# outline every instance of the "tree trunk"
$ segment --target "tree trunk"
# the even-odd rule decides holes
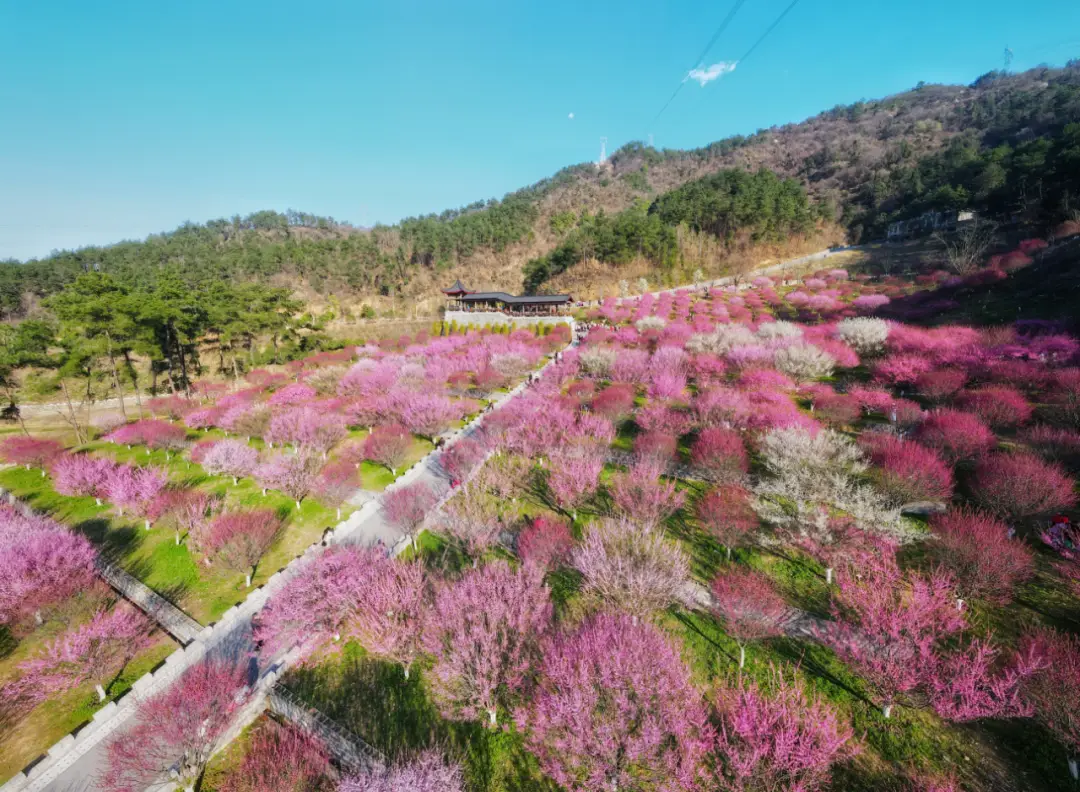
[[[109,361],[113,379],[114,386],[119,400],[121,413],[125,423],[128,419],[124,402],[124,395],[120,380],[112,345],[111,335],[107,332],[105,334],[107,341],[107,354]]]
[[[826,576],[826,583],[831,586],[833,575],[833,568],[830,567],[825,570]]]
[[[1076,758],[1068,758],[1068,764],[1069,772],[1074,781],[1076,780],[1080,780],[1080,767]]]
[[[731,560],[732,555],[732,551],[730,546],[726,546],[726,558],[729,563]]]
[[[100,702],[104,702],[106,698],[106,693],[103,687],[100,684],[94,685]]]
[[[252,573],[248,572],[245,576],[245,587],[250,589],[252,581]]]
[[[497,725],[497,714],[495,709],[489,709],[488,712],[490,725],[493,726]]]
[[[739,667],[740,669],[744,668],[745,664],[745,657],[746,659],[745,649],[742,645],[739,648],[740,655],[739,656]]]
[[[70,397],[70,393],[65,380],[61,377],[60,382],[69,414],[68,421],[74,430],[79,444],[86,442],[86,438]]]
[[[884,718],[888,719],[891,717],[891,713],[893,706],[891,703],[883,706],[882,711]]]

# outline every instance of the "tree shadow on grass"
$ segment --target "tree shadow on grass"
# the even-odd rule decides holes
[[[112,520],[104,517],[99,517],[79,522],[74,526],[75,530],[87,537],[91,541],[106,560],[115,563],[128,556],[139,548],[143,540],[143,534],[133,525],[127,525],[120,527],[114,526]]]
[[[17,638],[12,633],[8,626],[4,625],[0,625],[0,659],[4,659],[14,652],[19,642]]]
[[[786,637],[770,639],[770,645],[778,655],[782,656],[792,664],[798,667],[810,676],[815,677],[846,693],[852,698],[872,707],[875,705],[862,693],[834,674],[822,660],[815,655],[826,649]]]
[[[374,660],[349,644],[340,660],[316,666],[304,666],[291,670],[284,681],[287,688],[301,699],[386,754],[391,761],[403,759],[431,746],[443,749],[453,758],[463,763],[469,789],[491,790],[496,770],[494,753],[506,754],[497,744],[506,734],[489,730],[474,722],[457,722],[443,719],[427,695],[421,679],[422,670],[414,667],[409,679],[405,679],[401,666]],[[532,787],[521,785],[504,788],[528,790]]]

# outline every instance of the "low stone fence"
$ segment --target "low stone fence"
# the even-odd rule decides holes
[[[541,324],[562,324],[573,325],[573,317],[561,315],[537,316],[516,316],[493,311],[489,312],[446,311],[444,317],[445,322],[456,322],[460,325],[472,325],[486,327],[506,325],[523,326],[533,326]]]
[[[182,645],[190,644],[202,630],[202,625],[126,571],[114,564],[99,559],[98,570],[101,577],[126,598],[148,614],[160,627],[171,635]]]
[[[272,689],[267,698],[269,710],[319,738],[333,757],[343,769],[356,771],[385,766],[385,756],[353,732],[334,721],[317,709],[309,706],[280,684]]]

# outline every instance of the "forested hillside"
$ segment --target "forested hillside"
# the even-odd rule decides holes
[[[881,237],[888,223],[932,209],[969,207],[1045,229],[1074,215],[1080,201],[1080,62],[1059,69],[1042,68],[1016,75],[989,73],[970,86],[924,85],[885,99],[837,107],[805,121],[726,139],[695,150],[657,150],[634,142],[616,151],[605,168],[580,164],[497,201],[483,201],[455,210],[367,230],[301,213],[266,212],[182,227],[141,241],[58,253],[38,261],[0,263],[0,314],[18,318],[84,271],[107,271],[131,289],[148,288],[166,274],[195,287],[217,279],[269,281],[298,293],[361,297],[431,295],[448,276],[474,276],[502,288],[534,287],[590,258],[616,270],[633,257],[666,272],[668,280],[686,271],[685,245],[673,244],[682,228],[717,241],[720,267],[725,251],[806,233],[813,224],[838,223],[853,243]],[[748,201],[731,211],[712,204],[742,200],[756,191],[768,201]]]

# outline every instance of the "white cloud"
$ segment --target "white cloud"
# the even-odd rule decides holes
[[[573,112],[571,112],[568,115],[568,117],[571,121],[575,117]]]
[[[721,61],[704,68],[695,68],[689,72],[684,80],[691,79],[698,81],[701,87],[735,70],[737,62],[725,62]]]

